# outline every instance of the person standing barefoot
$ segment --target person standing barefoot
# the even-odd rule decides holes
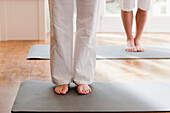
[[[135,0],[122,0],[120,1],[122,20],[126,34],[127,38],[127,46],[125,50],[129,52],[144,52],[145,50],[142,46],[140,41],[143,31],[147,18],[147,13],[150,8],[150,2],[152,1],[148,0],[137,0],[138,2],[138,9],[136,15],[136,33],[135,37],[133,37],[132,32],[133,16],[133,10],[135,6]]]
[[[76,36],[75,51],[73,56],[73,15],[74,11],[73,10],[74,0],[53,0],[49,0],[50,12],[50,26],[51,30],[50,35],[51,35],[50,44],[50,62],[52,81],[54,84],[58,85],[55,89],[54,91],[58,94],[67,94],[67,93],[69,89],[69,85],[72,81],[73,82],[78,85],[77,90],[79,94],[87,94],[91,92],[91,88],[88,86],[93,82],[94,78],[96,59],[96,30],[98,11],[98,0],[75,0],[76,1],[77,13],[77,19],[76,23],[77,25]]]

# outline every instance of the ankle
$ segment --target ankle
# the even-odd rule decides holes
[[[127,38],[127,41],[134,41],[134,38]]]
[[[135,39],[127,39],[127,42],[132,42],[133,44],[134,40]]]
[[[137,35],[134,39],[134,41],[140,41],[141,37],[137,37]]]
[[[135,38],[134,41],[136,42],[140,42],[140,38]]]

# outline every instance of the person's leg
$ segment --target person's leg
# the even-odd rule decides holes
[[[59,85],[55,88],[55,92],[59,94],[65,94],[68,92],[68,88],[69,84],[72,80],[72,60],[73,40],[73,0],[49,0],[50,12],[50,26],[51,30],[50,53],[50,62],[51,70],[52,82],[57,85]]]
[[[134,39],[132,33],[133,16],[133,11],[132,11],[134,7],[135,3],[135,0],[121,0],[120,4],[121,6],[122,11],[121,9],[122,20],[126,34],[127,38],[127,46],[125,50],[131,52],[136,52],[136,48],[134,44]]]
[[[134,43],[134,39],[132,34],[132,30],[133,18],[133,11],[124,11],[122,10],[121,12],[122,16],[122,20],[126,34],[127,38],[127,46],[125,50],[129,52],[136,52],[137,51],[135,46]]]
[[[135,40],[135,45],[138,52],[144,52],[144,49],[141,45],[140,41],[143,31],[147,18],[147,10],[151,9],[150,8],[150,0],[139,0],[138,3],[138,8],[139,6],[136,16],[136,34],[135,38],[134,42]]]
[[[136,16],[136,33],[135,40],[134,38],[136,48],[138,52],[144,52],[144,48],[142,47],[140,42],[141,36],[143,32],[144,27],[146,22],[147,16],[147,11],[142,10],[138,8],[138,10]]]
[[[75,45],[74,64],[74,81],[78,86],[78,88],[77,89],[79,94],[87,94],[91,92],[91,90],[89,86],[87,85],[92,83],[94,79],[95,68],[96,60],[96,28],[98,12],[98,0],[76,0],[77,8],[77,24],[76,41]]]

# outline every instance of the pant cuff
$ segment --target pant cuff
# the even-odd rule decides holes
[[[73,79],[73,83],[77,84],[75,85],[84,84],[88,84],[89,85],[93,83],[95,81],[88,81],[90,82],[84,81],[74,81]]]
[[[126,12],[130,12],[134,10],[132,9],[124,9],[122,8],[121,10]]]
[[[52,83],[58,85],[69,84],[73,81],[71,80],[57,80],[53,78],[52,79]]]
[[[147,8],[137,7],[140,9],[144,11],[149,11],[151,9]]]

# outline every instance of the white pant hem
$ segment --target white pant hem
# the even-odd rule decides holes
[[[75,85],[84,84],[88,84],[88,85],[93,83],[95,81],[88,81],[90,82],[84,81],[73,81],[73,83],[77,84]]]
[[[69,84],[73,81],[69,80],[57,80],[53,78],[52,80],[53,84],[60,85]]]

